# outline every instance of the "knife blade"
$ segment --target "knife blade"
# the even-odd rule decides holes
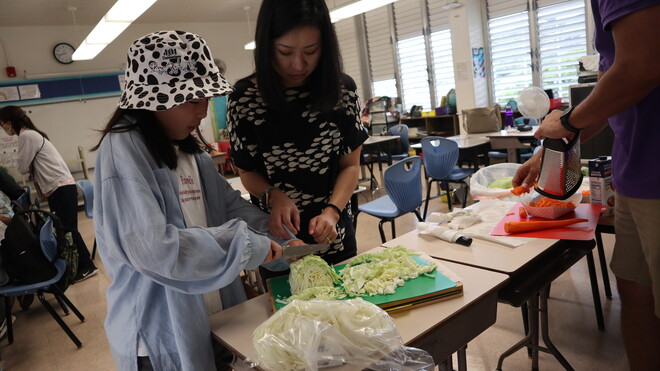
[[[307,255],[312,254],[326,250],[331,246],[328,244],[311,244],[307,245],[293,245],[295,246],[288,245],[284,246],[282,257],[287,258],[301,257]]]

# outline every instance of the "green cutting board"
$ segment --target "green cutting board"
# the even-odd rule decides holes
[[[430,273],[434,277],[420,276],[411,280],[405,281],[404,285],[397,288],[394,294],[378,295],[362,297],[363,299],[376,305],[388,311],[401,310],[415,305],[428,304],[438,301],[462,295],[462,283],[453,281],[435,269]],[[280,276],[268,280],[269,291],[271,295],[271,300],[276,311],[287,305],[281,302],[291,296],[290,286],[288,280],[288,276]],[[416,261],[424,266],[429,264],[417,256],[412,256]],[[347,264],[343,264],[332,267],[339,273]]]

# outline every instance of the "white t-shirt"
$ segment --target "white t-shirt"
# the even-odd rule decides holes
[[[193,155],[181,151],[175,146],[177,157],[177,168],[172,171],[178,179],[179,187],[179,199],[186,226],[191,227],[197,226],[202,227],[208,227],[207,222],[205,206],[202,191],[202,186],[196,161]],[[212,314],[223,310],[219,289],[211,292],[204,294],[204,301],[208,314]],[[148,356],[148,352],[143,340],[138,335],[138,346],[137,355],[141,357]]]

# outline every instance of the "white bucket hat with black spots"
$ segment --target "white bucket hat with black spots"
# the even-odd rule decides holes
[[[144,36],[134,42],[128,49],[127,66],[125,73],[125,86],[118,107],[124,109],[143,109],[153,111],[160,111],[172,108],[191,100],[225,95],[233,90],[231,86],[220,73],[204,40],[196,34],[183,31],[159,31]]]

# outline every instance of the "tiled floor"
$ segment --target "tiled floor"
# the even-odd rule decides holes
[[[104,272],[102,263],[97,255],[96,262],[101,270],[100,274],[69,288],[67,295],[87,318],[83,324],[73,315],[63,318],[83,343],[83,347],[78,349],[37,301],[26,311],[15,308],[15,340],[13,345],[8,345],[5,336],[0,343],[0,353],[8,371],[36,371],[115,370],[103,327],[103,323],[106,312],[105,293],[109,280]],[[553,283],[549,302],[550,334],[555,344],[576,370],[628,370],[619,327],[620,304],[613,277],[610,273],[613,290],[613,299],[605,299],[601,283],[601,293],[606,327],[606,331],[598,331],[596,323],[590,286],[584,258]],[[472,370],[494,370],[501,353],[522,338],[523,330],[520,309],[499,303],[496,324],[467,345],[468,368]],[[376,218],[360,214],[357,233],[359,250],[364,251],[380,244]],[[504,370],[524,370],[532,368],[526,351],[522,350],[507,358],[504,364]],[[80,229],[90,249],[93,245],[93,223],[81,212],[79,216]],[[416,218],[411,214],[397,219],[397,234],[401,235],[416,228]],[[540,353],[540,370],[558,370],[562,367],[551,355]],[[611,255],[614,238],[610,235],[603,235],[608,262]],[[430,211],[447,211],[447,207],[437,198],[431,201]],[[363,192],[359,202],[366,202],[371,192]],[[597,263],[598,276],[600,280],[600,268]],[[385,232],[389,240],[389,226]]]

